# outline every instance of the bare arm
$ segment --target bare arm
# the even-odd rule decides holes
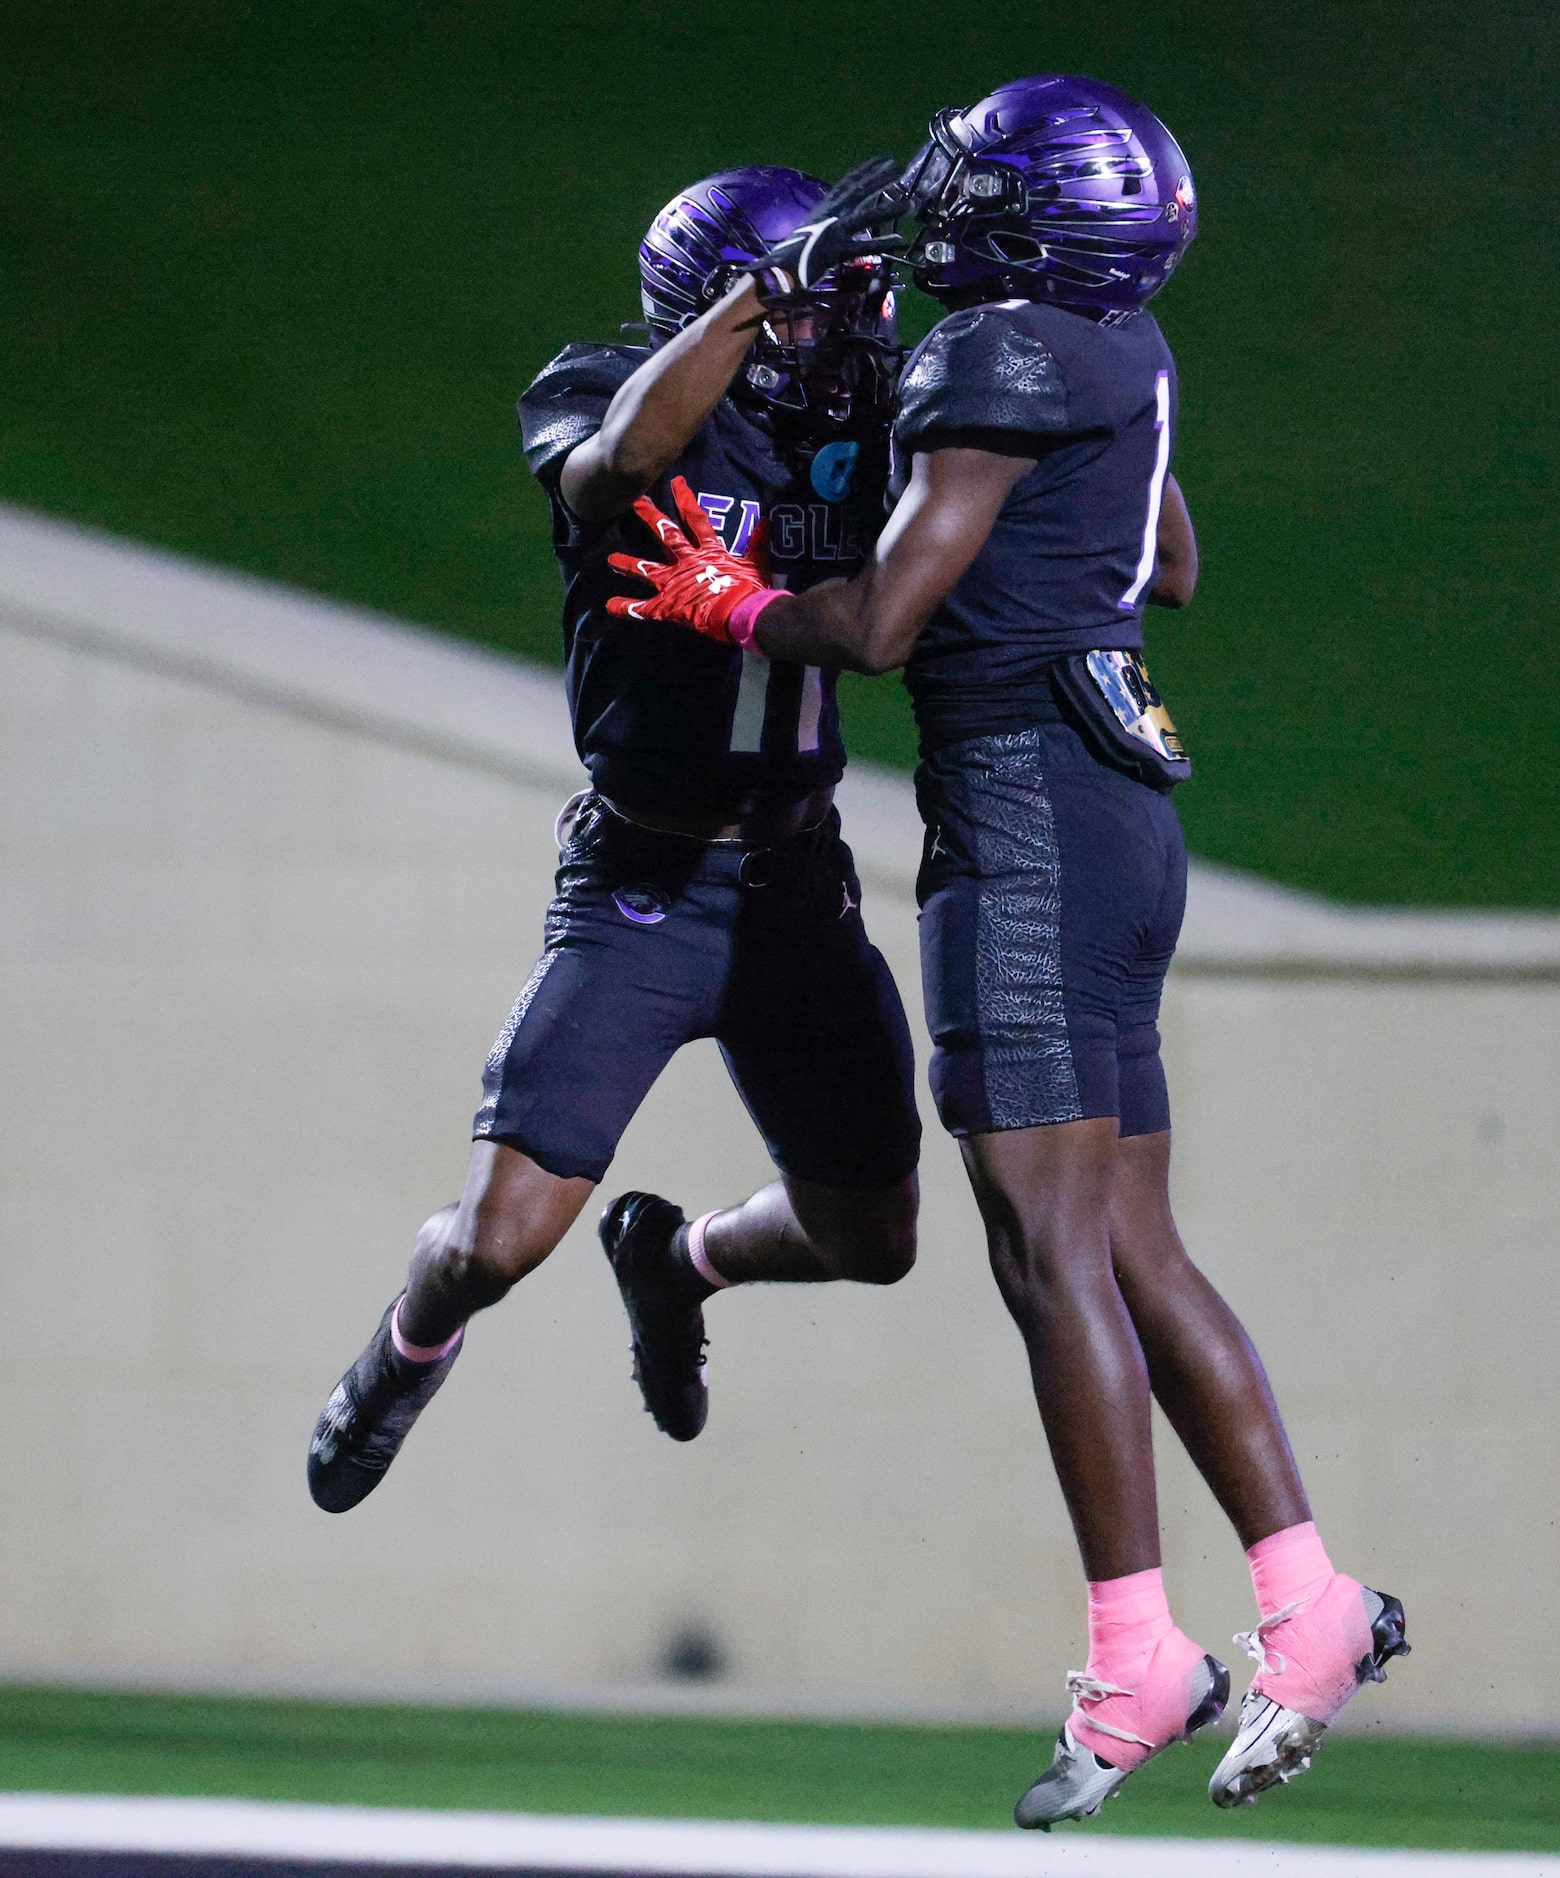
[[[974,449],[952,448],[914,455],[910,481],[866,567],[852,579],[826,582],[799,596],[786,596],[769,604],[758,619],[756,638],[761,649],[773,658],[880,674],[905,663],[930,615],[952,590],[983,546],[1012,487],[1034,465],[1032,459],[1019,459]]]
[[[1157,560],[1154,580],[1147,597],[1150,604],[1170,608],[1180,608],[1190,601],[1197,585],[1199,560],[1195,534],[1183,494],[1174,476],[1170,474],[1165,481],[1157,533]]]
[[[583,521],[604,522],[627,510],[679,456],[711,414],[745,360],[763,313],[752,278],[745,275],[717,304],[655,351],[616,392],[599,431],[575,447],[564,461],[558,488],[571,511]]]

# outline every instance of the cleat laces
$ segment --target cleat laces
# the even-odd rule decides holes
[[[1286,1605],[1270,1615],[1261,1617],[1253,1630],[1234,1634],[1232,1639],[1257,1665],[1259,1674],[1282,1675],[1288,1667],[1287,1658],[1280,1652],[1269,1647],[1268,1634],[1296,1614],[1310,1600],[1300,1599]]]
[[[1086,1702],[1098,1702],[1113,1696],[1133,1698],[1135,1693],[1081,1671],[1069,1671],[1066,1678],[1067,1691],[1079,1706]],[[1091,1715],[1084,1715],[1083,1719],[1090,1728],[1119,1740],[1139,1745],[1154,1751],[1156,1744],[1138,1735],[1111,1725]]]

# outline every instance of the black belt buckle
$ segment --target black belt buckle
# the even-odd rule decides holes
[[[749,889],[760,890],[770,885],[773,877],[773,849],[768,846],[746,850],[741,858],[737,876],[739,884]]]

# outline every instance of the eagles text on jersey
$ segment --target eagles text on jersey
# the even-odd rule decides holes
[[[643,524],[632,514],[598,526],[575,519],[559,495],[558,474],[569,451],[597,430],[617,389],[649,354],[640,347],[572,344],[541,372],[521,398],[519,408],[525,455],[551,501],[554,546],[564,583],[564,647],[576,745],[597,789],[625,807],[676,813],[792,800],[838,780],[844,765],[833,674],[716,645],[675,624],[616,618],[604,609],[607,597],[633,590],[606,563],[611,552],[644,553],[650,544]],[[727,398],[649,494],[659,507],[671,513],[670,479],[681,473],[696,493],[729,549],[745,549],[760,519],[767,517],[773,582],[793,592],[856,571],[882,517],[881,452],[840,437],[813,451],[786,447],[761,418]]]

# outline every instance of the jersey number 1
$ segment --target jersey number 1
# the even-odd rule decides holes
[[[1168,371],[1159,371],[1155,383],[1157,450],[1150,485],[1142,548],[1135,578],[1118,603],[1120,610],[1133,610],[1153,574],[1157,558],[1157,534],[1164,487],[1171,453],[1170,392]]]

